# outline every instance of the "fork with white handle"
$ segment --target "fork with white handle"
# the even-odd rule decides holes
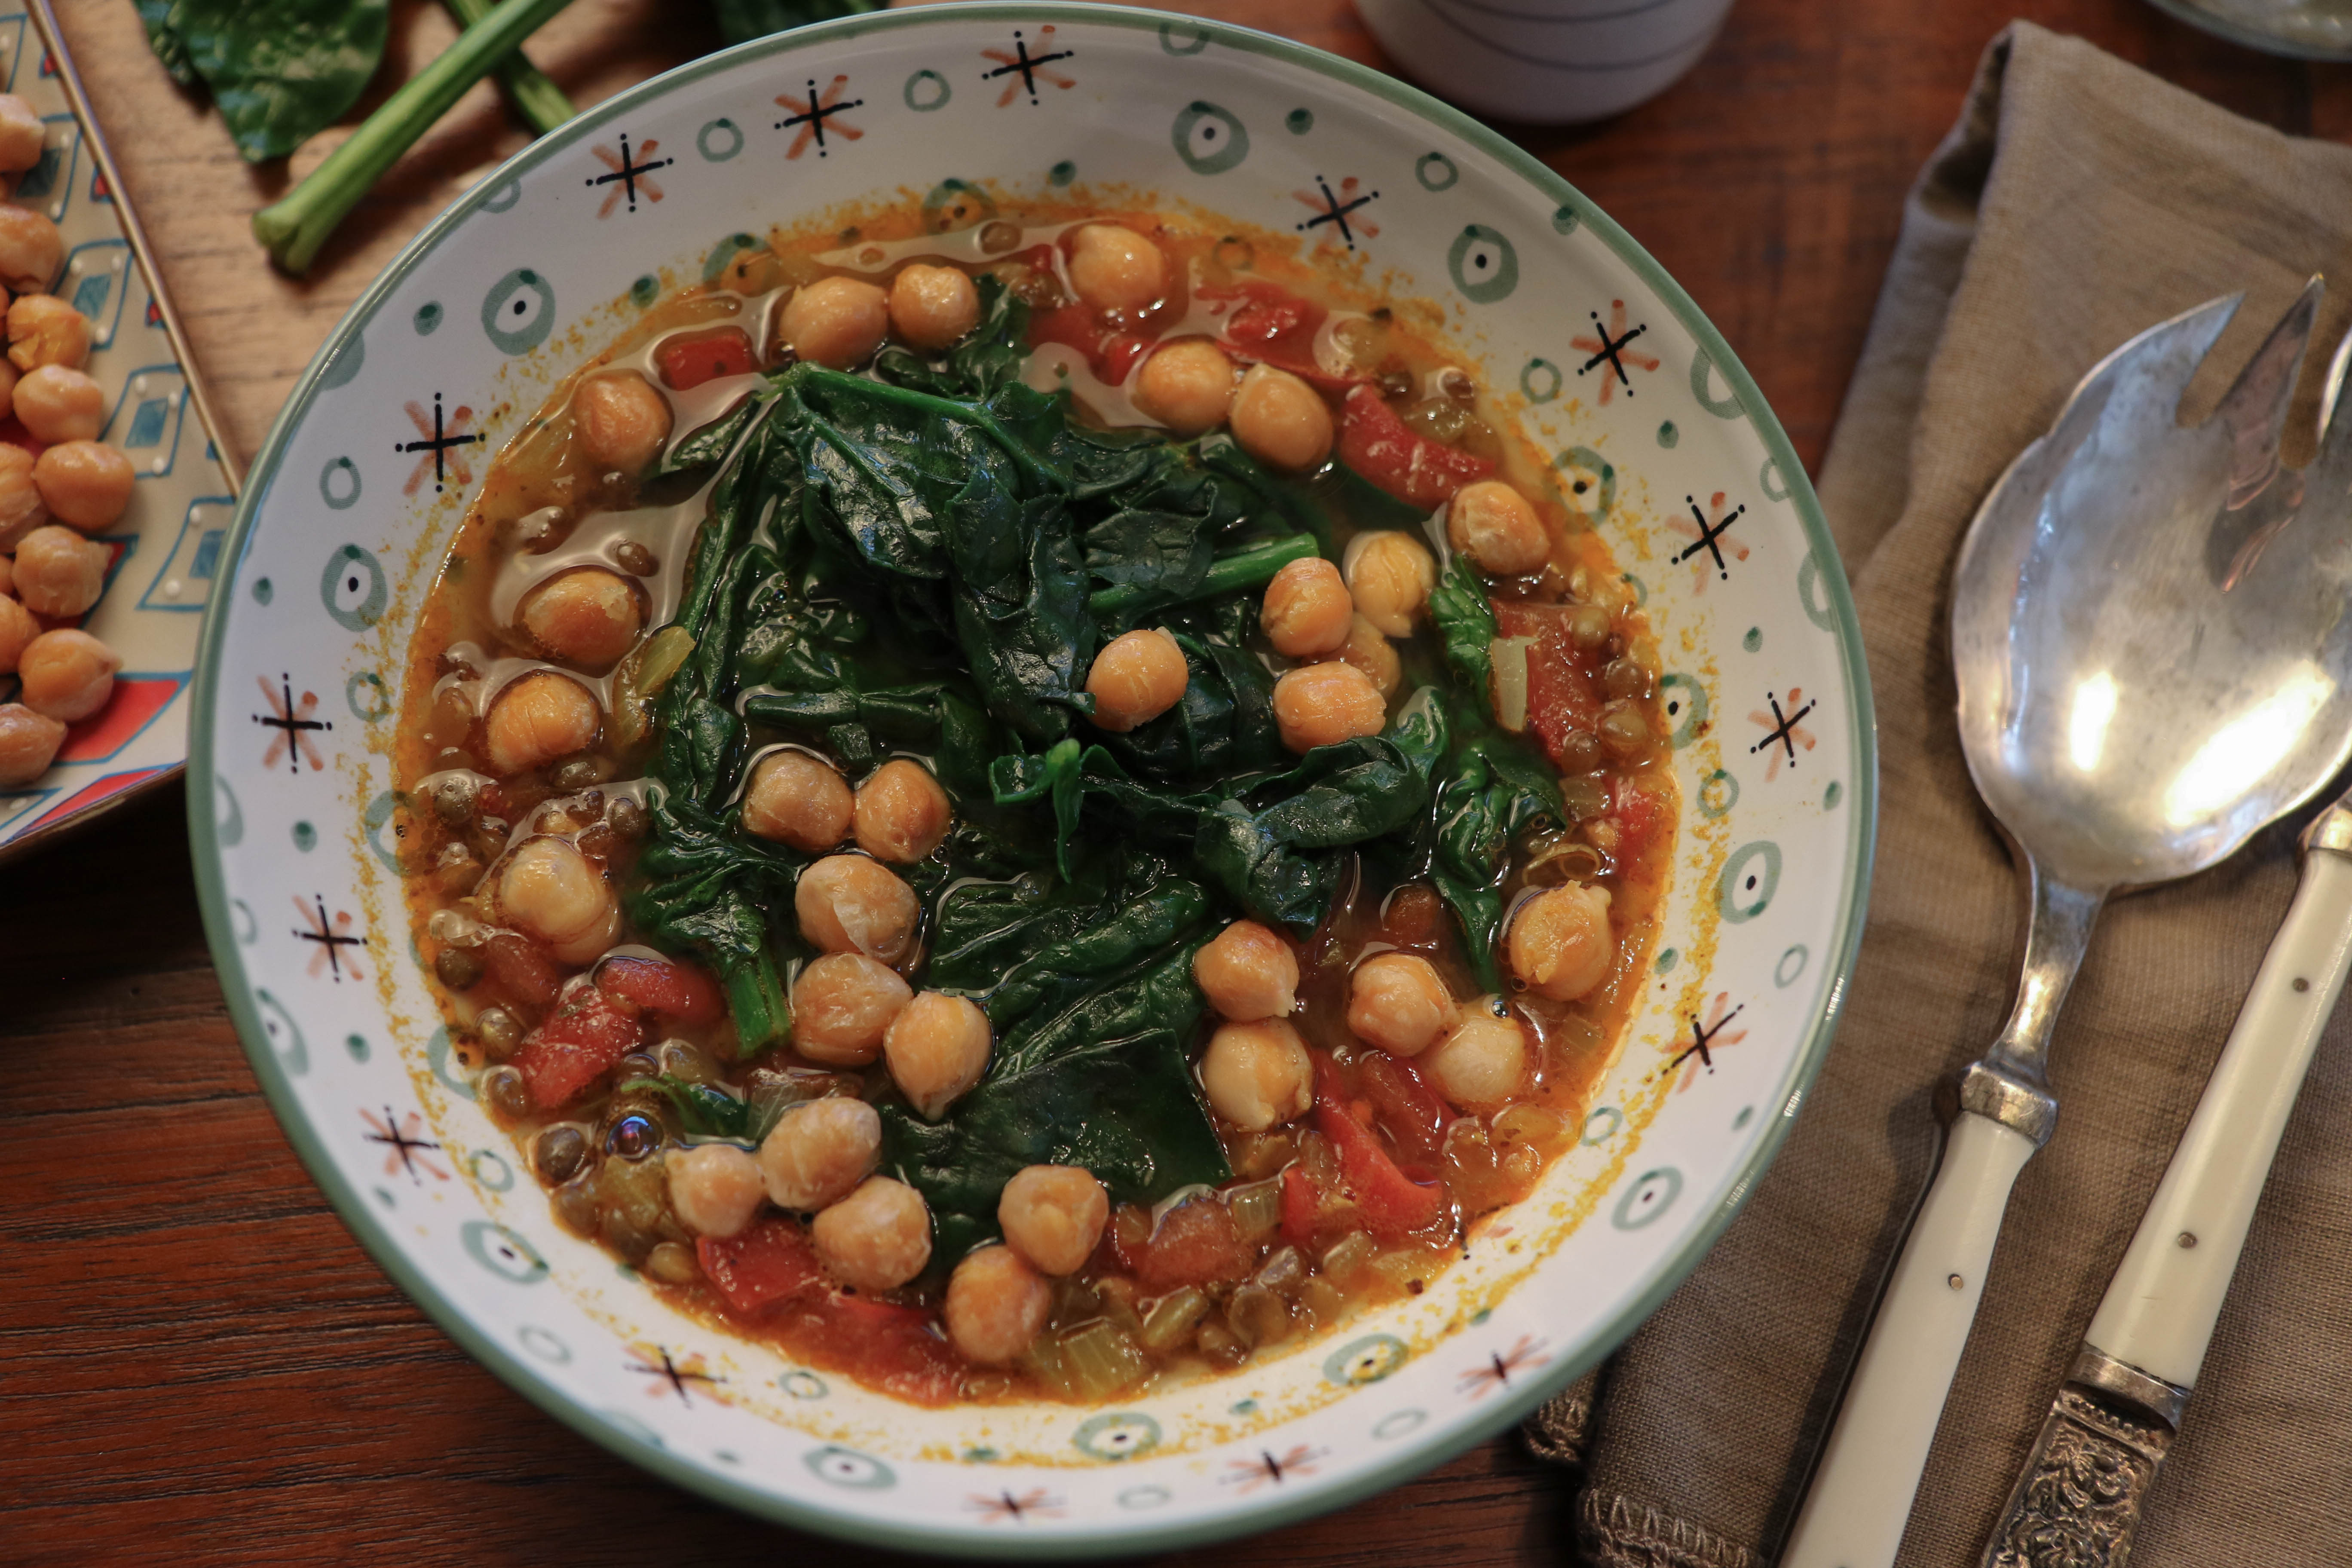
[[[2065,1542],[2068,1568],[2123,1568],[2147,1494],[2178,1427],[2214,1330],[2263,1186],[2315,1050],[2352,966],[2352,792],[2315,817],[2303,837],[2305,863],[2295,898],[2268,951],[2200,1100],[2099,1308],[1983,1555],[1984,1568],[2040,1568],[2053,1542]],[[2086,1472],[2102,1478],[2095,1490],[2069,1482]]]

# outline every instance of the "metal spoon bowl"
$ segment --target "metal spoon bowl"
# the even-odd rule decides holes
[[[1963,743],[1974,782],[1992,813],[2042,874],[2083,891],[2147,886],[2210,867],[2267,823],[2314,796],[2352,755],[2352,533],[2343,527],[2352,444],[2337,439],[2301,475],[2278,464],[2276,445],[2318,298],[2315,285],[2287,313],[2211,418],[2190,429],[2177,425],[2179,398],[2239,301],[2217,300],[2151,330],[2092,371],[2048,434],[2026,451],[1989,497],[1962,546],[1954,592],[1953,642]],[[2305,496],[2334,498],[2334,507],[2305,508]]]

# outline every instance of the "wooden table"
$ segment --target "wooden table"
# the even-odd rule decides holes
[[[297,1163],[247,1071],[203,944],[176,790],[0,875],[0,1562],[396,1559],[629,1564],[680,1561],[770,1564],[814,1543],[659,1483],[541,1415],[457,1351],[360,1251]],[[1952,119],[1983,44],[2011,15],[2000,0],[1738,0],[1724,35],[1690,76],[1662,98],[1609,124],[1518,138],[1614,216],[1684,283],[1753,370],[1810,466],[1818,462],[1859,349],[1909,181]],[[215,120],[151,59],[129,0],[63,0],[65,29],[183,313],[233,449],[248,460],[315,346],[371,278],[474,174],[522,144],[488,88],[478,88],[387,180],[300,282],[273,275],[246,226],[290,174],[241,164]],[[1573,1483],[1503,1438],[1349,1512],[1213,1552],[1218,1563],[1562,1563],[1572,1537]],[[2019,8],[2284,131],[2352,137],[2352,73],[2256,57],[2174,24],[2136,0],[2024,0]],[[688,0],[577,0],[532,51],[585,104],[709,45],[678,26]],[[1345,0],[1214,0],[1191,7],[1383,64]],[[397,81],[450,37],[436,6],[397,5],[387,80]],[[294,175],[316,163],[338,131],[293,159]]]

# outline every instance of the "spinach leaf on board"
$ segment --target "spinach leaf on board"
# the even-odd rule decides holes
[[[154,53],[184,86],[200,78],[207,86],[245,160],[255,162],[286,156],[318,132],[337,121],[358,100],[382,60],[388,26],[389,0],[141,0],[138,8]]]

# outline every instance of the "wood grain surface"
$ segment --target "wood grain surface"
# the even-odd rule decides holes
[[[458,1352],[369,1261],[313,1188],[263,1102],[229,1024],[195,910],[179,796],[172,791],[0,873],[0,1563],[448,1561],[616,1565],[870,1559],[734,1513],[651,1479],[543,1415]],[[2012,13],[2000,0],[1738,0],[1723,36],[1680,85],[1619,120],[1579,131],[1507,131],[1617,218],[1682,281],[1753,371],[1810,466],[1818,462],[1863,337],[1909,181],[1951,121],[1982,47]],[[330,132],[281,168],[245,166],[203,102],[175,88],[150,56],[130,0],[62,0],[62,21],[234,448],[248,460],[319,342],[369,280],[443,205],[524,140],[487,86],[473,90],[357,212],[302,281],[272,274],[247,223],[349,129]],[[1188,1559],[1222,1564],[1562,1563],[1571,1555],[1573,1479],[1500,1438],[1350,1510]],[[2021,9],[2283,131],[2352,138],[2352,72],[2258,57],[2184,28],[2135,0],[2019,0]],[[530,47],[535,59],[584,106],[713,44],[693,0],[577,0]],[[1345,0],[1219,0],[1188,7],[1385,65]],[[452,36],[440,7],[394,0],[394,47],[371,103]]]

